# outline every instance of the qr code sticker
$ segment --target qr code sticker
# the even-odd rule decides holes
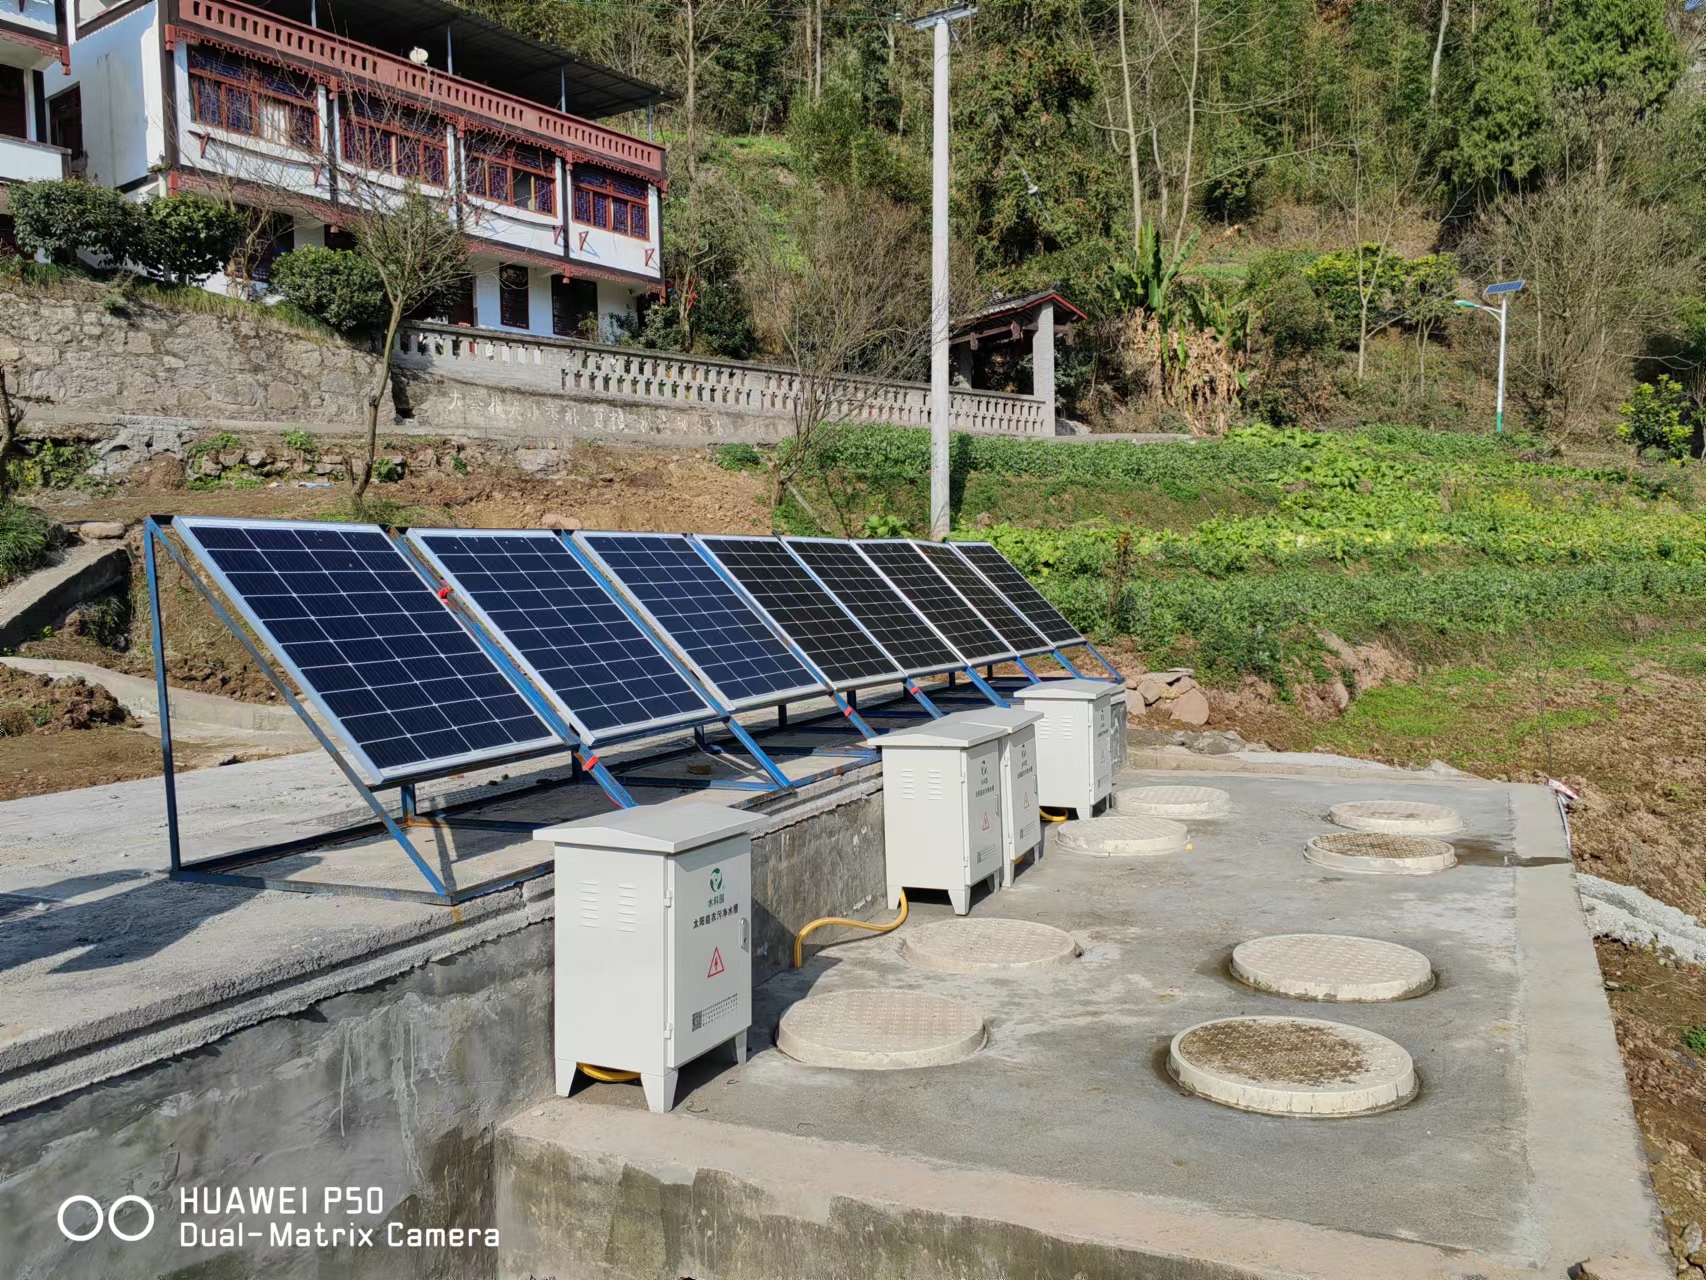
[[[702,1029],[703,1021],[703,1011],[695,1011],[692,1015],[691,1020],[692,1030],[696,1032]]]

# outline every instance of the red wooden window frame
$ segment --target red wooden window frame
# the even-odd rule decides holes
[[[447,185],[447,141],[444,123],[429,115],[354,95],[347,95],[342,101],[340,151],[344,160],[372,171],[393,174],[399,178],[441,188]]]
[[[500,322],[504,327],[530,329],[530,274],[526,265],[502,264],[499,268],[499,292]]]
[[[650,240],[649,188],[646,183],[607,170],[578,165],[573,172],[573,215],[576,222],[644,240]]]
[[[548,215],[556,214],[556,160],[552,152],[488,134],[470,133],[465,138],[467,171],[466,186],[470,194],[497,203]]]
[[[320,142],[317,88],[310,79],[233,54],[217,53],[192,45],[188,57],[192,119],[199,123],[302,150],[317,150]],[[266,130],[269,106],[284,111],[285,137],[271,136]]]

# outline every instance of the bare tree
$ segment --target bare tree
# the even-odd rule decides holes
[[[1663,329],[1673,320],[1679,303],[1696,285],[1699,271],[1686,247],[1685,232],[1651,204],[1632,197],[1615,181],[1588,169],[1535,193],[1512,193],[1487,213],[1468,244],[1470,269],[1483,280],[1524,277],[1529,285],[1510,311],[1512,376],[1518,393],[1568,435],[1599,421],[1612,393],[1626,384],[1630,364],[1640,353],[1643,336]]]
[[[699,80],[718,56],[727,41],[741,32],[761,11],[759,0],[682,0],[681,20],[674,25],[677,47],[676,54],[682,77],[687,173],[690,182],[696,177],[699,134]]]
[[[742,275],[764,338],[795,376],[792,438],[769,459],[772,507],[779,503],[809,461],[812,447],[828,427],[880,416],[880,402],[894,380],[919,374],[927,356],[930,311],[927,244],[915,212],[872,195],[830,190],[807,204],[795,219],[792,238],[754,236]]]
[[[353,237],[355,252],[371,265],[381,281],[388,308],[378,369],[367,397],[367,427],[360,469],[351,459],[345,463],[355,500],[360,504],[372,479],[375,461],[379,412],[392,381],[397,331],[407,315],[463,283],[470,273],[466,243],[449,200],[431,197],[412,184],[399,194],[388,189],[347,206],[343,224]]]

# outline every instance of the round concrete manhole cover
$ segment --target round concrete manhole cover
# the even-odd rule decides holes
[[[1055,848],[1060,851],[1104,857],[1147,856],[1162,855],[1182,851],[1188,847],[1188,831],[1183,824],[1162,818],[1117,815],[1066,822],[1057,828]]]
[[[1114,794],[1113,809],[1122,814],[1177,819],[1202,819],[1224,816],[1231,811],[1231,799],[1228,793],[1219,789],[1204,787],[1163,785],[1120,789]]]
[[[1429,874],[1451,868],[1456,862],[1454,847],[1446,841],[1421,837],[1365,833],[1343,834],[1334,833],[1313,837],[1306,847],[1306,858],[1312,863],[1337,870],[1366,874],[1409,875]]]
[[[792,1006],[781,1019],[776,1042],[782,1052],[802,1063],[837,1068],[888,1070],[942,1065],[960,1061],[976,1053],[987,1041],[983,1015],[966,1002],[929,993],[899,990],[863,989],[813,996]]]
[[[1338,1117],[1366,1114],[1402,1105],[1414,1096],[1418,1085],[1411,1056],[1397,1043],[1365,1029],[1327,1021],[1292,1017],[1240,1017],[1205,1022],[1181,1032],[1171,1042],[1167,1069],[1183,1090],[1235,1108],[1272,1115]]]
[[[1334,824],[1354,831],[1406,835],[1441,835],[1459,831],[1463,824],[1457,811],[1443,806],[1404,800],[1376,800],[1341,803],[1332,807],[1328,816]]]
[[[1242,943],[1233,951],[1232,971],[1240,980],[1257,989],[1300,999],[1349,1002],[1395,1001],[1431,990],[1436,979],[1427,956],[1410,948],[1380,940],[1331,934],[1292,934],[1265,937]]]
[[[1078,955],[1078,946],[1069,934],[1054,927],[1032,921],[992,918],[963,918],[936,922],[908,933],[902,940],[900,952],[913,967],[934,971],[968,973],[996,970],[1037,969],[1066,964]]]

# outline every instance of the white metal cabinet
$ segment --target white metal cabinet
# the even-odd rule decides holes
[[[618,811],[541,831],[535,838],[552,841],[556,850],[555,1060],[558,1093],[569,1093],[578,1063],[639,1072],[650,1110],[669,1111],[680,1066],[731,1040],[737,1062],[744,1062],[751,1015],[751,830],[764,824],[759,816],[707,804],[663,804]]]
[[[1006,728],[947,718],[868,739],[866,745],[882,752],[884,782],[885,855],[889,906],[896,906],[903,887],[943,889],[949,894],[955,913],[963,916],[969,908],[971,886],[1000,872],[1004,849],[1000,754]]]
[[[1012,885],[1016,864],[1028,854],[1042,855],[1042,843],[1037,770],[1036,724],[1044,717],[1042,712],[1021,707],[989,708],[955,713],[945,719],[998,726],[1006,730],[1000,744],[1003,832],[1002,885]]]
[[[1107,682],[1077,678],[1041,681],[1016,690],[1009,696],[1024,707],[1044,713],[1036,726],[1040,804],[1075,809],[1081,818],[1089,816],[1110,791],[1113,768],[1112,699],[1121,686]]]

